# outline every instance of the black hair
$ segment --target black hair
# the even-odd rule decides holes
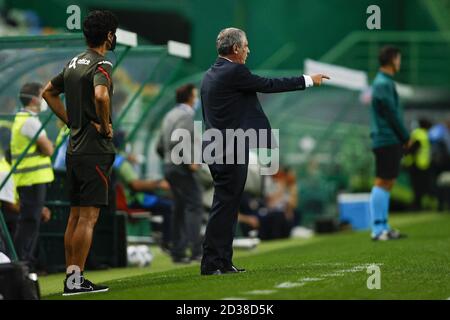
[[[382,47],[379,53],[378,59],[381,66],[385,66],[389,65],[393,62],[394,58],[398,56],[401,52],[399,48],[392,46],[385,46],[383,47]]]
[[[195,85],[191,83],[187,84],[186,84],[176,89],[176,103],[186,103],[191,97],[195,88]]]
[[[426,118],[421,118],[418,120],[419,126],[419,127],[427,130],[431,128],[433,125],[431,121]]]
[[[21,87],[19,95],[19,98],[23,106],[25,107],[29,105],[33,97],[39,97],[42,89],[43,88],[42,84],[35,82],[29,82],[31,83],[26,83]]]
[[[109,32],[115,33],[117,29],[118,25],[118,21],[111,11],[103,10],[96,10],[90,12],[84,20],[83,25],[83,33],[85,37],[87,45],[92,48],[99,47],[107,40],[107,36]]]

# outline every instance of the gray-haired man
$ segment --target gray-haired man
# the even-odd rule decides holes
[[[289,78],[265,78],[252,74],[245,65],[247,57],[250,52],[246,35],[243,31],[235,28],[228,28],[221,31],[217,37],[216,46],[219,56],[217,60],[205,74],[201,85],[201,98],[206,129],[218,129],[223,133],[228,129],[241,129],[266,130],[270,132],[271,128],[268,120],[264,113],[257,97],[256,92],[271,93],[301,90],[314,85],[321,85],[323,79],[328,77],[320,74],[312,76],[297,76]],[[214,196],[209,221],[207,226],[203,248],[203,256],[201,270],[201,275],[208,275],[241,272],[245,270],[234,267],[232,260],[233,253],[232,246],[238,214],[238,210],[247,175],[248,163],[248,147],[245,145],[244,164],[228,164],[224,160],[221,165],[218,161],[209,165],[214,182]],[[257,141],[257,147],[272,147],[271,141]],[[234,141],[226,141],[227,150]],[[206,148],[211,142],[204,141],[202,145]]]

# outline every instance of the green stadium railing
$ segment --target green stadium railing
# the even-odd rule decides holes
[[[378,68],[378,61],[377,59],[379,50],[383,45],[390,44],[398,46],[402,51],[402,69],[398,77],[401,82],[413,85],[418,85],[446,87],[450,87],[450,79],[447,74],[450,74],[450,65],[449,61],[450,51],[450,32],[424,32],[402,31],[355,31],[348,35],[319,59],[323,62],[345,66],[355,69],[363,70],[368,72],[369,76],[373,77],[376,73]]]
[[[428,11],[433,18],[434,21],[439,30],[444,32],[446,31],[450,31],[450,0],[432,0],[434,1],[426,0],[421,0],[422,4]]]

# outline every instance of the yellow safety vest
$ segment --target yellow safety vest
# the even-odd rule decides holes
[[[17,187],[46,183],[50,182],[54,180],[54,176],[50,157],[44,155],[39,151],[36,142],[30,148],[25,156],[19,164],[14,174],[14,179]],[[11,149],[12,163],[14,164],[31,141],[31,139],[25,136],[20,132],[26,120],[33,115],[26,112],[17,112],[12,128],[11,143]]]
[[[12,125],[12,121],[8,120],[0,120],[0,127],[4,127],[8,129],[11,129]]]
[[[55,144],[56,146],[60,146],[62,143],[64,138],[64,140],[65,140],[70,132],[70,130],[65,124],[60,130],[56,139]]]
[[[5,177],[10,172],[11,168],[10,164],[8,163],[4,157],[3,156],[0,160],[0,173],[2,173],[6,174]],[[18,199],[18,195],[14,184],[14,196],[15,202],[13,203],[17,203]],[[0,179],[0,184],[3,182],[1,178]],[[12,177],[8,179],[8,180],[12,179]]]
[[[422,128],[418,128],[412,131],[411,138],[412,141],[417,141],[420,143],[420,147],[415,155],[409,155],[405,157],[404,164],[407,166],[412,166],[414,163],[419,170],[425,170],[430,167],[431,157],[431,147],[428,135],[428,131]]]
[[[4,157],[2,157],[0,161],[0,173],[9,173],[10,169],[10,166]]]

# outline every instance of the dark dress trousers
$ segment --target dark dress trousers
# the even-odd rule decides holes
[[[305,80],[303,76],[284,78],[266,78],[252,74],[245,65],[231,62],[226,59],[219,57],[212,67],[205,73],[201,86],[201,96],[203,117],[205,124],[205,129],[217,129],[224,133],[226,129],[256,129],[254,130],[265,129],[270,133],[271,128],[268,120],[257,97],[257,92],[266,93],[272,93],[301,90],[305,90]],[[213,163],[208,165],[214,182],[214,196],[203,245],[203,257],[201,267],[202,271],[211,271],[219,269],[225,271],[232,267],[232,244],[235,232],[240,201],[247,177],[248,161],[248,145],[245,149],[245,164],[224,164]],[[269,138],[268,141],[257,141],[257,145],[252,147],[269,148],[277,147]],[[203,149],[211,142],[204,139],[203,144]],[[231,141],[226,141],[226,145]]]

